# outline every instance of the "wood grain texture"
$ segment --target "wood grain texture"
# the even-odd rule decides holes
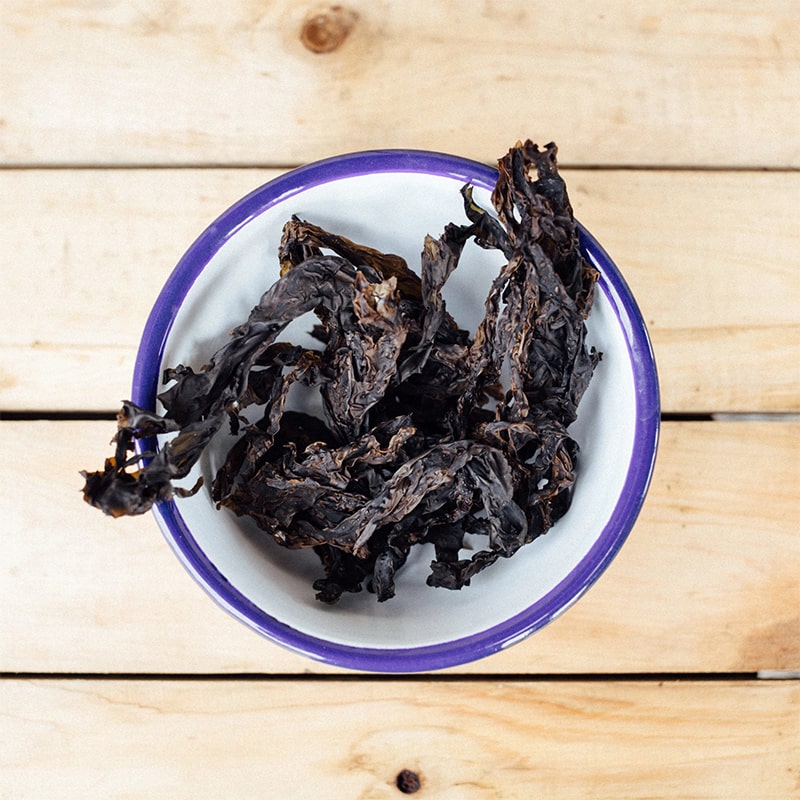
[[[395,777],[402,768],[419,772],[423,798],[603,798],[800,799],[800,680],[747,680],[749,673],[800,675],[800,318],[800,137],[800,17],[794,0],[564,3],[535,0],[344,0],[136,1],[4,0],[0,25],[0,554],[0,798],[36,798],[398,798]],[[10,420],[6,412],[113,412],[128,395],[137,343],[157,292],[190,242],[231,203],[284,169],[341,152],[377,147],[412,147],[452,152],[489,162],[522,137],[557,141],[577,216],[609,250],[638,299],[654,342],[665,412],[791,412],[767,421],[665,422],[652,488],[631,537],[596,586],[560,619],[503,653],[441,674],[395,679],[344,673],[270,644],[221,611],[190,578],[149,516],[111,521],[81,502],[79,469],[99,467],[110,449],[113,421]],[[338,6],[339,33],[323,16]]]
[[[714,672],[800,669],[800,510],[796,492],[800,477],[800,423],[665,423],[653,483],[641,517],[616,560],[583,599],[550,626],[503,653],[451,672],[536,674]],[[11,487],[0,496],[0,551],[0,672],[245,673],[291,673],[335,671],[268,643],[216,607],[187,574],[167,546],[151,516],[110,520],[81,502],[79,469],[101,467],[113,422],[0,422],[0,486]]]
[[[300,41],[304,21],[320,4],[291,0],[173,3],[160,1],[94,3],[15,0],[4,3],[0,31],[0,161],[6,164],[295,164],[349,149],[408,146],[459,152],[478,158],[492,158],[520,136],[560,141],[565,162],[576,164],[799,166],[796,110],[800,93],[800,28],[793,0],[708,4],[691,0],[655,5],[626,0],[595,6],[506,0],[463,5],[455,0],[403,2],[351,0],[343,4],[356,20],[349,35],[332,53],[312,53]]]
[[[564,170],[577,216],[602,241],[630,284],[649,327],[659,365],[663,410],[676,412],[743,411],[800,411],[800,320],[795,310],[800,306],[800,230],[795,221],[800,202],[800,173],[613,171]],[[0,259],[4,265],[4,318],[0,340],[0,410],[114,410],[128,394],[136,348],[150,308],[173,267],[194,238],[231,203],[279,173],[273,170],[10,170],[0,172]],[[254,286],[254,302],[261,289]]]
[[[442,683],[352,682],[14,681],[2,683],[0,722],[4,745],[0,752],[0,794],[22,800],[51,796],[54,786],[62,799],[165,797],[174,799],[204,797],[360,798],[366,800],[400,797],[394,778],[403,769],[413,769],[421,778],[420,797],[465,800],[488,798],[688,798],[730,800],[748,797],[786,800],[799,796],[797,752],[800,744],[800,687],[796,682],[542,683],[452,682]]]
[[[110,410],[129,394],[136,349],[150,310],[164,282],[187,247],[227,206],[278,172],[272,171],[190,171],[176,170],[48,171],[0,171],[0,212],[8,222],[0,232],[4,285],[4,317],[0,347],[0,410]]]

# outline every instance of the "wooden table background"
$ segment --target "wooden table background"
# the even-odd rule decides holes
[[[800,798],[800,255],[800,8],[796,2],[502,2],[347,0],[338,9],[297,0],[211,2],[2,0],[0,20],[0,263],[3,279],[0,378],[0,798],[247,797],[374,799],[400,797],[394,778],[404,767],[418,772],[423,798]],[[319,665],[262,640],[209,602],[175,559],[150,516],[112,521],[81,503],[79,468],[97,468],[107,453],[114,411],[129,390],[134,355],[148,310],[179,256],[205,225],[240,196],[287,168],[336,153],[375,147],[418,147],[491,161],[521,137],[557,141],[576,214],[607,248],[638,297],[655,345],[663,397],[662,440],[652,489],[629,541],[600,582],[567,614],[526,641],[482,662],[427,676],[358,675]],[[302,42],[305,21],[321,10],[350,31],[330,52],[314,53]],[[325,39],[306,26],[306,41]]]

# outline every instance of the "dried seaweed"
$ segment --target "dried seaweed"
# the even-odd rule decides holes
[[[174,481],[186,476],[208,442],[227,421],[237,438],[210,490],[217,505],[253,519],[264,534],[286,548],[314,548],[324,573],[313,585],[319,599],[329,604],[366,586],[382,602],[395,594],[395,577],[416,544],[431,544],[434,555],[427,584],[456,590],[468,585],[476,574],[548,531],[568,510],[576,475],[578,445],[567,432],[601,355],[584,343],[597,273],[583,258],[564,181],[558,173],[554,143],[541,149],[529,141],[515,145],[501,160],[491,210],[476,205],[469,185],[462,189],[466,223],[448,225],[438,238],[424,237],[418,274],[400,257],[363,246],[295,217],[286,222],[278,254],[281,276],[200,372],[181,364],[164,372],[163,416],[126,403],[120,413],[115,453],[102,472],[85,473],[84,499],[113,516],[141,513],[161,501],[195,492],[174,487]],[[446,310],[442,291],[468,242],[503,253],[506,262],[488,289],[484,317],[473,336],[461,328]],[[277,340],[290,322],[312,312],[317,350]],[[295,384],[320,394],[324,418],[286,408],[287,397]],[[176,434],[156,453],[130,457],[134,440],[158,434]],[[467,535],[483,537],[486,545],[463,558]],[[251,423],[244,411],[257,408],[257,419]]]

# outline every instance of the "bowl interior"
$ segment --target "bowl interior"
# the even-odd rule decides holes
[[[582,449],[571,510],[550,532],[476,577],[468,588],[455,592],[425,586],[433,549],[418,545],[398,576],[396,597],[380,605],[370,593],[343,596],[335,608],[317,602],[311,585],[322,569],[314,553],[284,550],[262,535],[251,521],[215,507],[206,488],[191,498],[163,504],[156,510],[161,528],[186,567],[217,602],[256,630],[293,649],[344,666],[395,671],[434,668],[463,662],[509,645],[550,621],[579,597],[611,560],[629,531],[646,491],[654,456],[658,422],[658,399],[652,355],[641,318],[622,278],[594,240],[584,230],[581,241],[588,256],[602,272],[589,325],[589,343],[604,353],[571,431]],[[425,233],[437,236],[448,221],[465,222],[459,189],[467,180],[474,185],[476,201],[488,209],[496,173],[490,168],[457,159],[408,164],[390,151],[348,165],[337,159],[334,168],[308,168],[257,190],[209,228],[179,264],[156,305],[142,343],[134,386],[134,401],[152,407],[163,368],[183,363],[197,368],[228,338],[228,331],[243,322],[263,291],[278,277],[277,250],[283,224],[293,214],[372,247],[399,254],[416,269]],[[462,326],[473,331],[483,315],[483,302],[503,257],[469,244],[444,293],[449,311]],[[208,487],[234,439],[222,431],[185,483],[190,486],[201,473]],[[294,322],[281,339],[310,345],[311,318]],[[289,399],[295,407],[314,409],[315,396],[299,388]]]

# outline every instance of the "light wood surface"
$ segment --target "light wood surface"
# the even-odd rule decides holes
[[[459,0],[392,2],[385,0],[350,0],[344,6],[359,16],[350,35],[335,52],[320,55],[303,48],[300,35],[305,18],[325,3],[284,0],[237,0],[223,5],[207,0],[178,5],[151,0],[134,3],[92,3],[15,0],[5,2],[0,46],[6,87],[0,143],[7,164],[237,164],[289,165],[351,149],[420,146],[484,159],[499,155],[519,136],[561,141],[564,164],[798,167],[796,101],[799,76],[797,5],[791,0],[716,3],[678,2],[671,4],[622,0],[597,6],[480,0],[467,10]]]
[[[0,15],[0,737],[0,798],[400,798],[394,777],[405,767],[420,773],[420,798],[800,798],[800,31],[796,1],[571,3],[352,0],[338,5],[286,0],[90,2],[86,0],[7,0]],[[345,672],[285,650],[258,637],[213,604],[180,566],[150,516],[110,521],[81,502],[79,469],[98,467],[108,452],[115,408],[127,396],[139,335],[160,288],[185,249],[213,219],[245,193],[289,168],[333,154],[374,147],[411,147],[451,152],[490,163],[521,137],[556,141],[575,212],[622,269],[648,323],[658,363],[665,418],[652,488],[626,545],[596,585],[560,619],[501,654],[437,674],[393,678]],[[302,44],[303,23],[319,14],[345,14],[351,30],[330,52],[312,53]]]
[[[492,797],[622,798],[627,797],[730,799],[753,795],[765,798],[792,797],[797,787],[796,744],[800,735],[800,687],[791,681],[688,684],[681,682],[417,682],[183,681],[13,680],[4,691],[7,737],[0,754],[0,768],[7,782],[25,787],[15,798],[41,799],[58,786],[60,799],[94,796],[194,798],[198,797],[385,798],[401,797],[394,780],[402,769],[413,769],[423,784],[418,795],[457,800]]]
[[[656,472],[641,517],[616,561],[580,603],[536,636],[489,659],[454,671],[529,674],[632,673],[786,670],[800,665],[800,510],[796,493],[800,471],[800,422],[782,426],[770,422],[666,423],[663,428]],[[26,493],[7,492],[0,507],[5,568],[4,587],[14,602],[0,605],[0,628],[7,634],[0,648],[0,672],[37,670],[50,672],[195,673],[278,673],[332,670],[262,641],[211,603],[178,564],[150,516],[110,521],[76,499],[81,482],[78,470],[105,458],[110,422],[39,422],[0,423],[0,484],[28,486]]]
[[[564,170],[578,218],[600,239],[626,277],[647,321],[660,371],[663,409],[668,412],[751,411],[800,411],[800,280],[799,173],[599,170]],[[112,411],[129,392],[131,368],[143,325],[163,283],[189,244],[235,200],[280,173],[273,170],[12,170],[0,172],[0,248],[8,255],[9,268],[5,283],[7,309],[0,370],[0,407],[10,410],[74,409]],[[254,287],[254,303],[265,287]]]

